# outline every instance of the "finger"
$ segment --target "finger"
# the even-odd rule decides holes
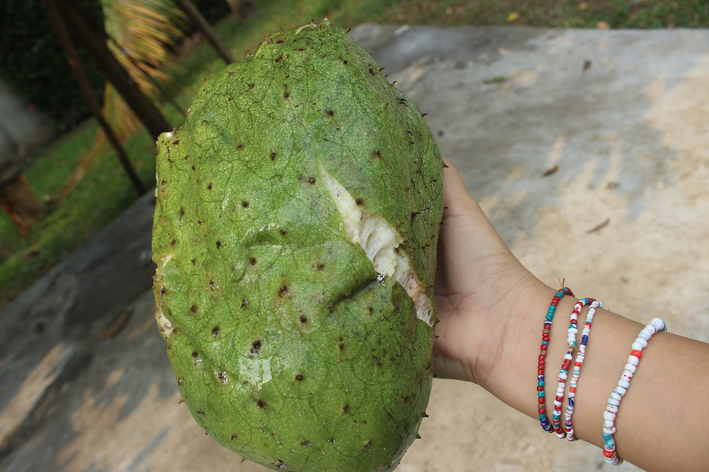
[[[477,206],[466,186],[459,172],[452,162],[446,159],[443,159],[447,166],[444,170],[444,206],[443,219],[460,216],[467,214],[473,206]]]

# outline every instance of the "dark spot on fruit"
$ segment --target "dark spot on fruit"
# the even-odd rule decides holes
[[[191,306],[190,311],[191,314],[196,314],[198,310],[198,307],[196,305],[192,305],[194,306]]]
[[[328,110],[327,109],[326,114],[329,117],[333,117],[334,115],[334,111],[330,110]]]
[[[350,408],[350,406],[349,405],[345,405],[342,407],[342,411],[345,413],[348,413]]]
[[[205,412],[200,408],[201,409],[198,409],[196,413],[200,415],[205,416]]]
[[[181,386],[183,384],[183,380],[182,378],[178,378],[178,382],[177,380],[178,386]]]
[[[310,177],[308,180],[308,183],[312,185],[313,184],[315,183],[315,179],[314,177]]]
[[[308,440],[302,440],[301,442],[300,440],[300,445],[303,446],[311,447],[313,444]]]
[[[193,359],[195,359],[195,360],[199,358],[199,354],[198,351],[193,351],[192,354]]]
[[[249,202],[247,201],[242,201],[241,205],[242,205],[243,208],[248,208],[249,206]]]
[[[289,92],[285,92],[284,95],[284,99],[288,99],[290,95]]]
[[[343,336],[339,336],[339,340],[340,342],[343,341]]]
[[[189,156],[187,155],[182,159],[184,163],[185,162],[188,160]]]
[[[230,436],[232,441],[236,439],[238,439],[238,435],[236,434],[231,434],[231,436]]]
[[[241,306],[242,309],[246,308],[248,305],[248,301],[245,297],[242,301]]]
[[[277,157],[277,153],[276,152],[272,152],[270,156],[271,160],[274,161],[275,161]]]
[[[168,292],[167,291],[163,286],[160,290],[160,294],[163,295],[164,295]]]
[[[366,443],[365,441],[364,447],[367,448],[371,447],[371,441],[367,441]]]
[[[261,409],[263,409],[267,406],[265,402],[261,400],[259,400],[256,402],[256,406]]]
[[[300,317],[300,322],[304,324],[307,323],[308,320],[306,316],[302,315]]]
[[[374,307],[370,306],[369,305],[368,310],[370,314],[373,313],[373,308]]]
[[[371,75],[375,75],[375,73],[374,69],[370,67],[368,70]]]
[[[375,367],[379,369],[379,368],[383,367],[382,366],[381,362],[376,362],[375,365]]]
[[[279,229],[281,230],[279,231],[281,235],[286,235],[287,233],[287,231],[286,230],[282,228],[283,229]]]
[[[221,241],[217,241],[216,244],[216,248],[219,249],[220,249],[221,245],[222,247],[222,243]]]
[[[428,418],[429,416],[425,411],[422,415],[423,418]]]
[[[212,190],[212,184],[210,184],[212,183],[208,184],[207,188],[208,190]]]
[[[379,150],[374,150],[372,153],[372,157],[375,158],[381,158],[381,155]]]
[[[364,202],[362,198],[357,198],[355,201],[356,205],[361,206]]]
[[[244,148],[243,144],[240,144],[235,148],[239,151],[243,150]]]
[[[196,265],[196,259],[193,258],[191,261],[192,264],[195,265]]]
[[[324,270],[325,267],[324,264],[321,263],[317,265],[317,269],[320,271]]]
[[[284,43],[284,40],[280,39],[276,41],[277,44],[281,44]]]
[[[218,377],[223,383],[226,379],[226,372],[222,371],[219,371],[218,373]]]
[[[303,375],[299,373],[300,374],[296,374],[295,379],[297,381],[302,381],[304,377],[303,376]]]
[[[258,355],[260,349],[262,345],[260,340],[256,339],[253,343],[250,349],[250,353],[251,357]]]
[[[339,58],[345,66],[346,64],[347,66],[348,62],[346,59],[344,59],[340,56]]]
[[[251,256],[248,260],[249,264],[253,266],[254,265],[255,265],[257,261],[256,262],[256,258],[252,257]]]
[[[283,297],[289,292],[289,289],[287,285],[284,285],[279,289],[278,296],[282,298]]]
[[[199,226],[200,225],[202,224],[202,220],[200,218],[198,221]]]
[[[298,48],[298,51],[304,51],[304,48]]]
[[[339,343],[338,345],[338,349],[341,351],[344,350],[345,347],[343,343]]]
[[[249,83],[247,83],[247,85],[250,90],[254,88],[255,84]]]
[[[173,239],[170,244],[171,246],[175,246],[176,245],[176,241],[177,240]]]
[[[409,396],[405,396],[403,400],[404,400],[404,403],[409,403],[410,399],[410,397]]]
[[[282,460],[278,459],[280,460],[276,460],[274,464],[277,468],[281,469],[286,467],[285,463]]]
[[[195,165],[192,165],[191,168],[194,172],[196,169]]]
[[[216,338],[219,335],[220,329],[219,327],[214,327],[212,330],[212,336]]]
[[[283,54],[279,55],[275,60],[275,63],[279,63],[283,58]]]

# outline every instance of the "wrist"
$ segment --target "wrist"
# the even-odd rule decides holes
[[[506,313],[499,313],[498,317],[507,317],[507,330],[501,341],[502,347],[494,365],[488,369],[488,375],[480,379],[480,384],[498,398],[510,406],[530,416],[537,417],[536,390],[536,375],[545,317],[553,298],[559,289],[552,288],[543,283],[530,274],[529,279],[514,296]],[[554,361],[563,358],[567,346],[564,342],[568,325],[568,316],[577,300],[573,297],[568,295],[560,299],[552,325],[551,341],[548,345],[546,374],[547,400],[551,404],[558,374]]]

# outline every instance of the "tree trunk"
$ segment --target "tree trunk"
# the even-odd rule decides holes
[[[47,209],[44,203],[32,188],[16,167],[5,172],[3,176],[0,176],[0,202],[3,208],[9,215],[19,233],[25,236],[32,225],[46,214]]]
[[[152,136],[156,138],[163,132],[168,131],[172,128],[158,109],[145,94],[143,94],[133,80],[111,52],[102,36],[85,18],[77,8],[72,0],[56,0],[59,12],[64,21],[71,27],[75,36],[81,40],[81,44],[91,57],[103,75],[115,88],[141,121]]]
[[[96,118],[110,143],[113,147],[120,161],[138,194],[142,195],[146,190],[126,154],[120,142],[109,123],[105,118],[97,101],[93,94],[89,83],[86,77],[75,49],[65,29],[56,5],[55,0],[43,0],[46,10],[59,38],[61,44],[65,52],[68,62],[75,74],[81,91],[85,98],[92,112]]]
[[[252,0],[227,0],[227,3],[232,11],[240,20],[244,20],[254,8],[254,4]]]
[[[191,0],[175,0],[175,2],[188,16],[194,24],[207,38],[210,43],[225,63],[229,64],[235,62],[229,50],[219,38],[214,30],[194,5]]]

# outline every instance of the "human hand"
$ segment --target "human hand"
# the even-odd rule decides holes
[[[514,344],[515,319],[524,315],[530,299],[541,296],[550,299],[549,289],[521,265],[499,236],[479,206],[471,196],[457,170],[450,162],[446,161],[447,167],[444,174],[444,212],[438,247],[438,270],[436,279],[435,300],[439,321],[435,331],[438,337],[434,345],[434,367],[438,377],[472,381],[489,390],[495,368],[506,365],[502,361],[511,351],[510,341]]]

